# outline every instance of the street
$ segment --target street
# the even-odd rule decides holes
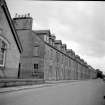
[[[105,98],[104,100],[105,92],[105,81],[104,83],[101,79],[98,79],[94,80],[89,80],[85,81],[71,82],[64,83],[52,84],[51,85],[49,84],[43,87],[40,87],[36,88],[17,91],[2,93],[0,93],[0,105],[105,105]]]

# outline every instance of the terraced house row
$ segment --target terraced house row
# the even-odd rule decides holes
[[[31,16],[30,18],[30,14],[22,15],[17,15],[17,13],[15,18],[13,18],[13,22],[15,26],[17,32],[22,45],[23,51],[20,58],[19,71],[19,78],[41,78],[45,80],[65,80],[72,79],[70,80],[78,79],[76,80],[92,79],[97,77],[97,73],[96,70],[89,65],[82,59],[77,55],[75,53],[72,49],[67,49],[67,48],[66,44],[63,44],[61,40],[56,40],[56,36],[51,34],[50,30],[32,30],[32,26],[33,20]]]
[[[56,40],[56,36],[52,34],[51,34],[50,30],[32,30],[32,26],[33,20],[31,16],[30,18],[30,14],[26,14],[21,16],[16,14],[16,17],[12,19],[11,17],[6,3],[5,0],[0,0],[0,87],[7,86],[32,84],[39,83],[44,83],[44,80],[75,80],[83,80],[88,79],[101,78],[105,77],[105,75],[103,75],[103,72],[98,69],[95,70],[95,69],[90,66],[82,59],[77,55],[75,53],[72,49],[67,49],[67,48],[66,44],[63,44],[61,40]],[[41,78],[42,79],[37,79],[37,78]]]

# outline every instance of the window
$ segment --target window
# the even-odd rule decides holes
[[[33,75],[37,74],[35,75],[37,75],[38,71],[38,64],[34,64]]]
[[[53,45],[53,41],[51,37],[49,39],[49,44],[52,45]]]
[[[2,40],[0,38],[0,66],[4,66],[5,60],[6,48],[7,47],[6,43]]]
[[[34,68],[32,74],[33,76],[38,77],[39,75],[38,68],[38,64],[34,64]]]
[[[38,64],[34,64],[34,69],[38,69]]]
[[[48,44],[49,42],[49,37],[46,35],[44,35],[44,42],[45,40]]]
[[[38,49],[39,47],[38,46],[34,46],[33,51],[33,56],[38,56],[39,54],[38,53]]]

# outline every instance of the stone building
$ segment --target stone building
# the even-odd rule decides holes
[[[86,62],[77,55],[75,53],[72,49],[68,49],[66,48],[66,44],[63,44],[61,40],[56,40],[56,37],[50,33],[50,30],[32,30],[32,20],[33,22],[32,16],[31,18],[29,14],[24,16],[16,15],[16,16],[13,20],[14,24],[21,42],[23,49],[23,51],[21,57],[21,63],[20,78],[42,78],[45,80],[65,80],[69,79],[73,80],[76,79],[81,80],[94,78],[96,77],[96,73],[95,69],[91,68],[90,67]]]
[[[0,0],[0,78],[18,78],[19,65],[20,59],[20,54],[22,51],[22,47],[17,34],[13,24],[12,21],[11,17],[9,12],[5,1],[4,0]]]

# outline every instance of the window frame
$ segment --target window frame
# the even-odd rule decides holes
[[[33,73],[31,74],[36,75],[34,74],[38,73],[39,65],[38,63],[34,63],[33,68]],[[37,65],[37,68],[35,68],[35,65]]]
[[[38,63],[35,63],[34,65],[34,69],[37,69],[38,71],[39,66],[38,68]],[[36,65],[37,65],[37,66],[36,67]]]
[[[1,51],[2,49],[3,48],[4,51],[3,56],[3,62],[4,63],[0,64],[0,67],[5,67],[6,56],[7,44],[5,41],[0,38],[0,39],[4,44],[5,42],[5,47],[6,48],[1,47]]]

